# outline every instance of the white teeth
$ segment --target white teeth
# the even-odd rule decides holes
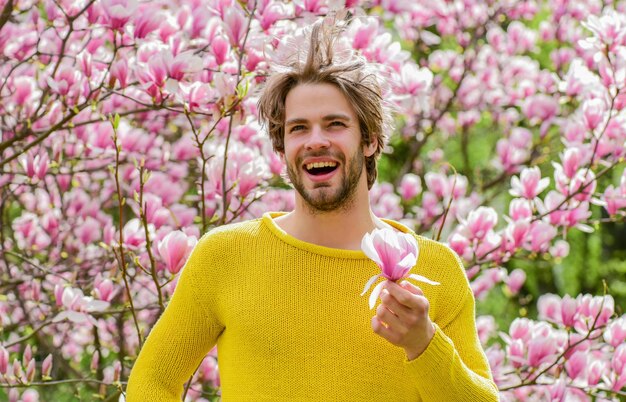
[[[309,170],[313,169],[314,168],[333,167],[334,167],[338,164],[335,162],[313,162],[315,163],[310,163],[306,164],[306,169]]]

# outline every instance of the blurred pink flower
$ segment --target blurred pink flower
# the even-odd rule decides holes
[[[183,266],[197,242],[196,238],[191,236],[189,237],[182,232],[177,230],[170,233],[158,243],[158,252],[165,262],[167,270],[172,274],[177,274]]]
[[[606,118],[607,110],[606,103],[602,99],[594,98],[585,101],[582,106],[583,120],[588,130],[592,131],[596,129]]]
[[[605,341],[612,346],[616,347],[622,344],[626,341],[626,316],[623,316],[609,323],[603,334]]]
[[[519,177],[517,176],[512,177],[510,194],[517,197],[522,197],[531,200],[538,196],[544,189],[548,187],[550,180],[549,178],[541,178],[541,172],[538,166],[529,168],[525,168],[521,173]]]
[[[539,94],[528,97],[523,103],[522,111],[530,121],[536,121],[539,123],[552,119],[559,111],[559,105],[557,100],[550,96],[543,94]]]
[[[461,220],[460,232],[469,239],[483,239],[494,228],[497,223],[498,217],[496,212],[493,208],[481,206],[470,212],[467,218]]]
[[[43,360],[42,365],[41,371],[42,375],[43,378],[48,377],[50,377],[53,361],[52,354],[48,354],[48,356]]]
[[[115,30],[124,27],[126,23],[130,20],[137,10],[138,4],[136,0],[102,0],[102,6],[106,16],[108,17],[108,22],[110,27]]]
[[[245,35],[246,23],[246,18],[243,13],[239,8],[235,7],[231,7],[226,10],[224,17],[224,21],[227,35],[229,38],[232,46],[238,48],[242,45],[243,39]]]
[[[538,336],[531,339],[528,343],[528,364],[532,367],[538,367],[547,362],[557,353],[557,345],[554,338]]]
[[[9,353],[4,347],[0,346],[0,374],[4,375],[5,373],[6,375],[9,365]]]
[[[36,182],[38,180],[43,180],[47,172],[49,165],[49,161],[48,154],[44,152],[36,155],[30,152],[23,154],[19,157],[19,160],[26,173],[29,178]]]
[[[415,238],[412,234],[399,232],[390,228],[384,228],[382,229],[376,229],[371,233],[366,233],[362,240],[361,247],[364,253],[379,266],[382,272],[371,277],[366,284],[361,296],[365,294],[377,279],[381,277],[394,282],[404,278],[411,278],[415,280],[433,285],[440,284],[418,274],[409,274],[412,267],[416,265],[419,252],[417,242]],[[384,280],[374,288],[369,299],[369,304],[371,310],[373,308],[385,282]]]
[[[516,269],[512,271],[512,272],[508,274],[507,278],[505,279],[505,283],[510,292],[514,295],[518,294],[526,279],[526,272],[520,269]]]
[[[100,312],[109,307],[110,303],[102,300],[94,300],[94,298],[90,296],[84,296],[82,290],[76,288],[66,287],[63,291],[61,298],[62,305],[65,309],[59,313],[53,318],[52,322],[59,322],[67,319],[78,324],[86,322],[96,325],[97,321],[88,313],[95,312]]]
[[[420,177],[412,173],[408,173],[402,177],[399,189],[399,193],[404,201],[409,201],[411,200],[422,192],[421,182]]]
[[[159,13],[150,6],[144,7],[142,11],[138,14],[134,21],[135,28],[134,31],[134,38],[145,38],[149,33],[154,31],[159,28],[163,18]]]
[[[525,247],[527,249],[534,252],[544,252],[548,250],[551,240],[556,236],[557,232],[555,227],[543,221],[536,221],[531,224],[531,228],[528,235]]]
[[[109,84],[111,86],[113,86],[116,79],[118,81],[120,88],[125,88],[128,83],[128,76],[129,72],[128,63],[125,58],[120,58],[114,62],[111,66],[110,71],[111,78]]]

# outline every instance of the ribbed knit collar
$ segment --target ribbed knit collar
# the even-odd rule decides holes
[[[350,259],[364,259],[369,258],[360,250],[352,250],[333,248],[318,245],[300,240],[290,235],[277,225],[274,218],[284,215],[288,212],[265,212],[262,217],[262,223],[277,237],[282,241],[295,247],[309,252],[330,257]],[[409,228],[395,221],[386,219],[380,219],[402,232],[407,233],[414,233]]]

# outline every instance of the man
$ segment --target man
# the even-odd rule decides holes
[[[358,296],[367,281],[379,268],[359,250],[362,237],[376,228],[389,227],[402,232],[411,232],[399,223],[377,218],[370,209],[368,191],[376,179],[376,160],[384,145],[384,129],[387,117],[376,78],[358,57],[334,61],[333,50],[337,29],[316,24],[310,32],[310,48],[305,62],[294,61],[288,70],[270,77],[259,103],[259,115],[267,124],[274,147],[285,160],[290,180],[297,191],[294,212],[266,214],[260,219],[216,228],[201,238],[182,273],[173,298],[144,345],[129,379],[127,401],[179,401],[185,382],[209,350],[217,343],[223,401],[497,401],[497,392],[475,330],[474,299],[458,257],[449,248],[418,236],[419,261],[412,271],[439,282],[440,286],[387,283],[375,313],[370,310],[366,299]]]

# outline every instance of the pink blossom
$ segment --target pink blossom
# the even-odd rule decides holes
[[[433,76],[432,72],[426,68],[419,68],[413,64],[403,64],[401,72],[401,76],[400,87],[403,93],[415,96],[428,90],[432,84]]]
[[[569,255],[570,247],[568,242],[564,240],[557,240],[552,247],[551,247],[549,251],[551,255],[555,258],[564,258],[568,256]]]
[[[585,48],[593,48],[599,51],[604,51],[604,45],[607,45],[609,50],[613,51],[615,47],[623,44],[626,34],[626,29],[624,20],[622,15],[618,13],[612,8],[606,8],[602,16],[590,15],[586,21],[581,24],[591,31],[594,36],[578,43]]]
[[[594,99],[590,99],[585,101],[582,106],[583,118],[585,124],[588,130],[592,131],[596,129],[605,119],[607,108],[605,102],[601,99],[596,98]]]
[[[156,30],[160,27],[161,23],[163,17],[157,11],[150,7],[144,7],[134,20],[135,29],[134,30],[134,38],[144,38],[150,33]]]
[[[626,192],[621,188],[616,189],[613,185],[609,185],[605,190],[602,199],[596,200],[593,203],[604,206],[607,211],[608,215],[615,215],[622,209],[626,208]]]
[[[517,198],[513,199],[509,205],[509,215],[513,221],[517,221],[521,220],[528,219],[532,216],[532,208],[531,204],[528,200],[524,199]]]
[[[505,251],[512,253],[524,245],[530,228],[530,220],[526,219],[515,221],[510,221],[504,232],[505,238]]]
[[[428,172],[424,177],[427,188],[436,195],[440,199],[445,197],[449,195],[449,184],[446,176],[440,173]]]
[[[523,270],[519,269],[515,269],[509,274],[505,280],[506,285],[512,295],[516,295],[519,291],[523,285],[526,279],[526,274]]]
[[[229,38],[232,46],[238,48],[241,46],[245,34],[246,24],[246,19],[242,12],[236,7],[232,7],[227,9],[224,16],[224,21],[227,35]]]
[[[555,227],[545,222],[541,221],[537,221],[532,223],[527,239],[527,244],[524,246],[531,251],[536,252],[546,252],[550,245],[551,240],[556,236],[557,232]]]
[[[409,201],[421,193],[422,190],[420,177],[412,173],[408,173],[402,177],[400,185],[399,192],[401,196],[404,201]]]
[[[478,316],[476,319],[476,324],[478,335],[482,345],[486,345],[491,336],[495,335],[496,329],[496,325],[495,320],[493,316]]]
[[[47,153],[44,153],[35,155],[29,152],[20,156],[19,160],[25,171],[27,176],[35,182],[38,180],[43,180],[47,172],[49,165],[49,159]]]
[[[109,279],[104,279],[99,282],[95,287],[94,291],[95,295],[98,299],[110,302],[115,293],[115,288],[113,282]]]
[[[374,19],[368,19],[364,21],[360,19],[355,19],[354,23],[351,24],[349,28],[349,34],[354,37],[352,45],[354,49],[365,49],[369,47],[376,34],[378,30],[378,22]]]
[[[0,346],[0,374],[4,375],[5,373],[6,375],[9,365],[9,354],[7,350],[4,347]]]
[[[100,300],[94,300],[94,298],[90,296],[84,296],[82,290],[75,288],[67,287],[63,289],[63,293],[61,299],[62,305],[65,309],[59,313],[54,317],[53,322],[59,322],[67,319],[75,323],[81,324],[79,323],[89,322],[94,325],[98,324],[95,318],[87,313],[104,311],[108,307],[110,303]]]
[[[578,308],[578,301],[566,294],[561,301],[561,322],[564,326],[569,327],[573,327],[575,320]]]
[[[593,386],[598,384],[607,371],[607,365],[605,361],[599,360],[593,360],[589,366],[587,373],[587,381],[589,385]]]
[[[42,375],[43,378],[50,377],[53,361],[52,354],[48,354],[48,356],[43,360],[41,369]]]
[[[218,65],[222,65],[227,59],[228,55],[230,51],[230,46],[228,41],[222,37],[216,36],[211,43],[211,49],[215,58],[215,60]]]
[[[114,62],[111,66],[110,71],[111,79],[109,83],[110,86],[113,86],[116,79],[118,81],[120,88],[125,88],[128,83],[128,74],[129,72],[127,59],[121,58]]]
[[[276,22],[285,18],[289,14],[286,8],[282,3],[272,2],[262,11],[260,20],[261,28],[266,31],[273,26]]]
[[[412,234],[399,232],[389,228],[376,229],[371,233],[366,233],[362,240],[361,247],[366,256],[375,262],[382,272],[371,277],[366,284],[361,296],[365,294],[373,284],[379,277],[383,277],[387,280],[395,282],[404,278],[411,278],[415,280],[433,285],[440,284],[430,280],[423,276],[415,274],[409,274],[411,268],[415,266],[418,258],[419,251],[416,239]],[[370,296],[369,301],[370,309],[373,308],[385,282],[384,280],[374,288]]]
[[[180,231],[173,231],[158,243],[158,250],[160,255],[166,263],[166,267],[170,273],[174,275],[178,273],[183,266],[197,242],[196,237],[189,237]]]
[[[538,94],[529,97],[523,102],[522,111],[527,118],[532,121],[537,121],[540,123],[552,119],[559,112],[559,105],[557,100],[552,97],[542,94]]]
[[[105,13],[108,18],[108,22],[111,28],[116,30],[122,28],[132,17],[135,13],[138,5],[136,0],[103,0],[101,4]]]
[[[626,341],[626,316],[622,316],[608,324],[608,325],[604,332],[603,336],[606,342],[612,346],[616,347]]]
[[[535,337],[528,342],[528,364],[532,367],[539,367],[543,364],[551,360],[557,352],[557,346],[555,340],[550,337]]]
[[[522,197],[531,200],[538,196],[549,184],[550,182],[549,178],[541,178],[541,172],[538,166],[529,168],[525,168],[521,173],[519,177],[515,176],[511,178],[511,187],[510,194],[517,197]]]
[[[461,221],[462,225],[461,232],[469,239],[482,239],[496,226],[498,218],[497,214],[493,208],[487,207],[480,207],[475,210],[471,211],[466,219]]]
[[[92,358],[90,364],[90,369],[92,372],[96,372],[98,368],[99,364],[99,353],[97,350],[93,352]]]
[[[101,223],[92,217],[88,216],[80,223],[77,226],[74,230],[75,235],[81,242],[85,246],[98,240],[101,238]]]

